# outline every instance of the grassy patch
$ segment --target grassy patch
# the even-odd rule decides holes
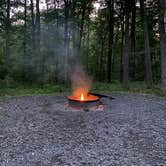
[[[71,93],[71,87],[68,85],[60,84],[62,85],[46,85],[42,87],[36,86],[23,86],[19,86],[15,88],[4,89],[0,89],[0,94],[1,98],[13,96],[23,96],[42,95],[64,95],[68,93]],[[147,88],[145,83],[143,82],[138,82],[130,83],[129,88],[127,89],[122,86],[122,84],[118,83],[104,83],[98,82],[94,84],[91,91],[95,92],[108,93],[125,93],[123,92],[132,93],[136,93],[153,94],[161,96],[166,96],[166,93],[161,91],[158,86],[154,86],[151,88]]]
[[[15,88],[1,89],[0,90],[0,95],[2,98],[2,96],[6,97],[11,96],[23,96],[40,95],[57,95],[62,94],[68,92],[70,92],[70,90],[69,86],[65,85],[45,85],[44,87],[43,87],[32,86],[34,87],[26,86],[25,87],[21,86]]]
[[[118,93],[121,92],[135,93],[152,94],[162,96],[166,96],[166,92],[161,91],[158,85],[153,85],[152,88],[147,88],[146,84],[143,82],[138,82],[130,83],[129,88],[127,89],[123,87],[123,85],[117,82],[118,83],[96,83],[94,87],[93,86],[93,91],[98,92],[96,91],[106,93],[115,92],[113,93],[118,92]]]

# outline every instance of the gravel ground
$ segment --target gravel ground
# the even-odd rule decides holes
[[[0,102],[0,166],[166,166],[166,98],[162,97],[134,94],[114,94],[115,100],[101,99],[105,106],[104,110],[100,111],[91,111],[87,112],[70,110],[65,106],[67,102],[65,97],[52,96],[32,97],[20,97],[3,101]]]

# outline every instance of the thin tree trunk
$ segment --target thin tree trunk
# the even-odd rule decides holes
[[[114,30],[114,0],[112,0],[108,2],[109,10],[109,38],[108,47],[108,51],[107,66],[107,78],[108,82],[111,82],[112,78],[112,58],[113,48],[113,44],[114,34],[113,36]]]
[[[9,86],[9,66],[10,50],[10,0],[7,0],[6,9],[7,15],[5,19],[5,30],[4,41],[5,39],[4,46],[4,73],[5,71],[4,76],[6,88],[10,87]]]
[[[48,0],[45,1],[46,5],[46,10],[48,14],[49,5],[48,7]]]
[[[76,34],[75,36],[76,32],[75,17],[75,9],[76,5],[75,0],[72,4],[72,50],[73,60],[75,64],[77,62],[77,58],[78,58],[76,55]]]
[[[26,8],[27,4],[27,0],[24,0],[24,44],[23,42],[24,48],[24,57],[26,54],[26,35],[27,31],[26,33],[27,25],[27,6]]]
[[[35,24],[37,35],[39,38],[37,39],[40,39],[40,11],[39,4],[39,0],[36,0],[36,20]],[[38,43],[39,45],[39,42]]]
[[[76,55],[76,35],[75,37],[76,30],[74,21],[73,20],[72,27],[73,25],[72,30],[72,38],[73,50],[72,49],[73,54],[73,58],[76,59],[77,58]]]
[[[89,42],[90,38],[90,20],[88,17],[87,30],[87,52],[86,61],[87,65],[86,63],[87,70],[89,67],[88,61],[89,57],[89,53],[90,49],[89,50],[90,46],[89,48],[90,40]]]
[[[31,23],[32,31],[31,29],[32,41],[32,53],[34,51],[33,47],[34,49],[34,41],[35,29],[34,16],[34,7],[33,0],[31,0],[30,6],[31,14]]]
[[[135,48],[136,40],[136,36],[135,32],[136,28],[136,0],[133,0],[132,3],[132,12],[131,27],[131,56],[132,54],[131,59],[131,64],[130,62],[131,66],[131,76],[134,80],[135,78],[135,53],[136,49]]]
[[[40,55],[41,57],[40,52],[40,11],[39,4],[39,0],[36,0],[36,14],[35,29],[36,30],[35,37],[35,47],[36,53],[34,54],[38,57],[36,57],[39,61],[40,59]],[[39,72],[41,68],[40,64],[39,65],[38,67],[37,65],[37,72]],[[41,61],[37,62],[38,63],[41,63],[39,62]]]
[[[123,51],[124,37],[124,21],[125,23],[124,17],[125,19],[124,14],[125,14],[124,11],[124,4],[125,3],[121,2],[121,12],[120,16],[121,22],[121,49],[122,51],[120,61],[120,82],[123,82]]]
[[[78,46],[78,54],[80,58],[81,52],[82,41],[83,33],[85,19],[86,6],[86,2],[83,2],[83,6],[82,15],[81,21],[80,34]]]
[[[144,41],[145,58],[146,76],[146,82],[148,87],[151,87],[152,83],[152,73],[151,60],[150,49],[149,38],[149,34],[147,22],[147,18],[146,11],[145,7],[144,0],[140,0],[141,18],[143,31]]]
[[[99,76],[101,77],[99,77],[102,82],[103,78],[103,56],[104,52],[105,38],[105,34],[103,33],[101,44],[101,50],[100,59],[100,63],[99,67],[100,71]]]
[[[129,0],[126,0],[125,3],[125,26],[124,41],[123,56],[123,83],[124,87],[128,88],[129,84],[128,86],[129,82],[129,46],[130,42],[129,39],[130,41],[129,34],[129,25],[130,11],[130,7]]]
[[[57,35],[59,31],[59,16],[58,9],[56,13],[57,25]],[[57,1],[57,8],[59,8],[59,1]]]
[[[34,9],[33,0],[29,0],[31,1],[30,7],[31,13],[31,24],[33,32],[34,32],[35,28],[34,19]]]
[[[35,23],[37,35],[40,36],[40,11],[39,4],[39,0],[36,0],[36,22]]]
[[[65,14],[64,12],[65,16],[65,25],[64,29],[65,27],[64,32],[64,46],[65,50],[64,61],[64,79],[66,82],[67,78],[67,72],[68,68],[67,70],[68,66],[68,26],[69,12],[69,4],[68,0],[63,1],[65,2]]]
[[[32,67],[31,65],[32,68],[31,69],[33,73],[35,69],[34,66],[35,66],[34,63],[35,49],[35,30],[34,15],[34,4],[33,0],[30,0],[30,4],[31,18],[31,46],[32,56],[31,54],[32,57],[31,59],[32,63]]]
[[[123,82],[123,51],[124,47],[123,49],[124,39],[124,21],[123,19],[121,26],[121,44],[122,42],[121,46],[122,52],[121,51],[120,65],[120,82]]]
[[[161,89],[165,91],[166,91],[166,33],[165,28],[166,28],[164,24],[164,18],[166,3],[164,3],[164,0],[159,0],[159,26],[160,40],[160,44],[161,60]]]

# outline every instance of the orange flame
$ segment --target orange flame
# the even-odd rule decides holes
[[[81,101],[84,101],[84,96],[82,92],[81,95]]]
[[[88,100],[88,93],[90,89],[91,85],[91,79],[84,71],[82,67],[83,66],[77,65],[73,68],[73,71],[71,77],[72,84],[73,94],[72,94],[76,99],[80,101],[84,101]]]

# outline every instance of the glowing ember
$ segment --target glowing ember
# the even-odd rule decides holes
[[[76,101],[84,101],[82,102],[94,101],[99,100],[99,97],[97,96],[88,94],[86,95],[82,93],[82,94],[78,96],[80,97],[76,96],[73,95],[69,96],[68,95],[68,99]]]
[[[84,96],[82,92],[81,97],[81,101],[84,101]]]

